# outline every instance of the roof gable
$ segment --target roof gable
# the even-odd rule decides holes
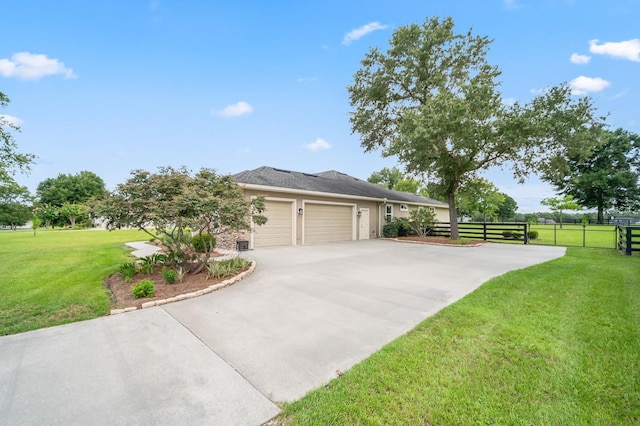
[[[247,170],[234,175],[233,178],[237,183],[282,188],[294,190],[318,192],[330,194],[337,194],[371,198],[382,200],[386,199],[391,202],[404,202],[414,204],[422,204],[446,206],[446,204],[436,200],[409,193],[387,189],[379,185],[373,184],[334,170],[317,173],[305,173],[264,166],[253,170]]]

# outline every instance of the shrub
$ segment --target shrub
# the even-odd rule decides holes
[[[396,220],[398,224],[398,235],[399,237],[406,236],[410,236],[414,234],[415,234],[415,232],[412,227],[409,220],[405,218],[397,218]]]
[[[397,221],[393,221],[386,223],[383,227],[383,236],[386,238],[394,238],[398,237],[398,225]]]
[[[211,247],[211,248],[215,247],[216,243],[216,237],[209,234],[204,233],[204,234],[195,235],[192,239],[192,244],[195,251],[199,253],[203,253],[207,251],[207,248]]]
[[[164,281],[168,284],[173,284],[176,282],[178,274],[174,270],[163,267],[162,270],[162,276]]]
[[[130,282],[135,274],[136,270],[136,266],[134,263],[128,262],[130,263],[124,263],[119,266],[119,273],[122,275],[125,282]]]
[[[415,209],[410,212],[410,219],[408,222],[408,224],[418,236],[423,237],[427,236],[431,231],[431,229],[437,222],[435,211],[431,208],[420,207]]]
[[[528,238],[531,239],[537,239],[539,235],[539,232],[536,230],[532,230],[528,231]]]
[[[153,281],[144,279],[132,287],[132,292],[134,297],[137,298],[153,297],[155,292],[155,285]]]

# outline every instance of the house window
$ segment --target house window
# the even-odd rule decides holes
[[[391,221],[393,216],[393,205],[391,204],[386,204],[385,207],[386,208],[385,213],[385,220],[387,223]]]
[[[408,206],[404,204],[401,204],[400,207],[400,211],[403,212],[408,212],[409,210]]]

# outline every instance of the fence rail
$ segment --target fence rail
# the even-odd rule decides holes
[[[502,241],[509,240],[522,241],[524,245],[529,243],[528,230],[528,225],[524,223],[458,223],[459,236],[463,238],[480,239],[487,241]],[[431,228],[431,234],[437,236],[451,236],[450,222],[439,222]]]
[[[626,255],[631,256],[635,252],[640,252],[640,226],[618,226],[618,250],[623,251]]]

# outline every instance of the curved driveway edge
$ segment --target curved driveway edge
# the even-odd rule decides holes
[[[170,314],[193,332],[272,401],[292,401],[335,377],[337,370],[345,371],[383,346],[413,328],[424,319],[469,293],[494,276],[559,257],[566,253],[563,247],[487,244],[474,248],[465,248],[401,243],[385,240],[370,240],[311,246],[282,247],[262,249],[247,253],[258,261],[259,266],[251,277],[224,291],[164,307]]]
[[[278,247],[243,254],[256,259],[259,266],[250,277],[226,289],[189,300],[153,308],[0,338],[0,424],[102,425],[113,424],[164,425],[260,425],[280,412],[272,401],[292,401],[336,376],[336,370],[344,371],[439,310],[466,295],[493,276],[562,256],[566,249],[558,247],[488,244],[473,249],[398,243],[392,241],[372,240],[310,246]]]

